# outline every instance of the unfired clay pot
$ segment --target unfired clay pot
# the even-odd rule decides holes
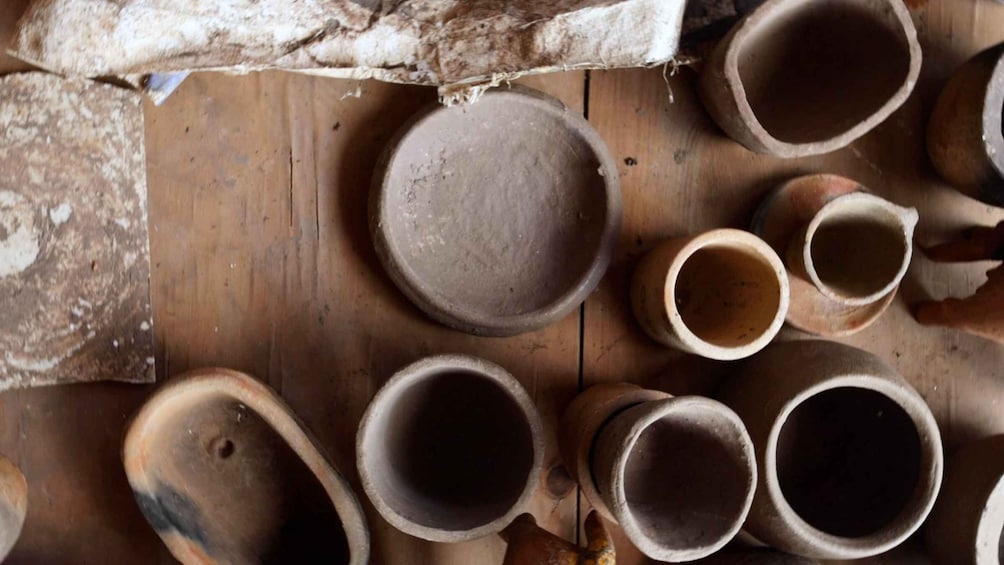
[[[25,478],[17,466],[4,457],[0,456],[0,561],[5,560],[19,538],[26,517],[28,497],[28,486]]]
[[[743,20],[719,43],[702,71],[698,87],[703,103],[716,122],[728,135],[752,151],[789,158],[830,152],[844,147],[882,122],[908,98],[916,83],[921,65],[921,51],[909,11],[900,0],[768,0]]]
[[[901,207],[872,194],[856,181],[835,175],[820,174],[798,177],[784,183],[766,198],[755,213],[751,229],[774,249],[785,255],[790,275],[791,305],[787,313],[787,322],[803,331],[828,336],[850,335],[870,325],[889,307],[912,259],[912,237],[919,216],[915,209]]]
[[[578,307],[598,284],[606,270],[620,231],[621,205],[617,165],[602,140],[582,115],[543,93],[516,87],[488,91],[477,103],[452,107],[434,106],[418,115],[395,136],[378,164],[370,199],[371,231],[380,260],[397,287],[430,318],[457,329],[478,335],[505,336],[535,330],[561,319]]]
[[[1002,132],[1002,114],[1004,110],[1004,44],[1000,44],[978,54],[956,71],[941,93],[928,124],[927,137],[928,152],[938,172],[960,192],[993,206],[1004,207],[1004,136]]]
[[[946,565],[996,565],[1004,561],[1004,540],[1001,535],[1004,528],[1004,435],[998,435],[969,444],[947,461],[944,485],[926,526],[927,546],[935,563]]]
[[[937,425],[924,400],[888,365],[870,353],[846,345],[823,341],[797,341],[773,344],[743,364],[721,390],[721,399],[742,417],[755,443],[759,477],[757,492],[745,530],[759,540],[786,552],[821,559],[858,559],[888,551],[909,537],[928,515],[941,484],[943,460],[941,439]]]
[[[632,282],[631,299],[635,316],[648,335],[662,344],[714,359],[731,360],[748,356],[760,350],[773,339],[783,324],[789,303],[789,284],[783,263],[775,252],[759,238],[747,232],[730,229],[717,229],[695,236],[668,240],[647,254],[636,269]]]
[[[357,461],[364,489],[378,511],[392,525],[405,533],[431,541],[461,542],[500,532],[519,514],[532,497],[540,477],[544,447],[541,421],[531,398],[516,379],[499,366],[478,358],[461,355],[445,355],[427,358],[402,369],[383,386],[366,410],[357,435]]]
[[[248,375],[224,369],[203,369],[173,378],[144,404],[127,430],[123,450],[124,468],[140,508],[177,560],[187,564],[318,562],[362,565],[369,561],[369,534],[363,512],[348,483],[339,475],[286,404],[269,388]]]

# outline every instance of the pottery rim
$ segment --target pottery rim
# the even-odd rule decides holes
[[[832,300],[851,306],[861,306],[876,302],[896,289],[909,268],[912,257],[912,235],[919,218],[917,209],[901,207],[871,193],[861,191],[847,194],[830,200],[811,219],[804,232],[804,238],[800,241],[796,240],[800,262],[811,282],[823,295]],[[886,221],[876,222],[889,226],[896,226],[896,235],[902,236],[903,254],[895,275],[877,290],[865,295],[857,296],[842,294],[823,281],[816,268],[812,252],[814,237],[823,224],[838,216],[845,209],[856,207],[862,210],[880,211]]]
[[[995,172],[1004,179],[1004,153],[996,148],[1004,148],[1004,51],[1000,56],[994,65],[989,80],[983,102],[982,115],[982,137],[984,149],[988,159]]]
[[[994,563],[998,561],[1001,550],[1002,534],[1004,534],[1004,476],[1000,476],[986,498],[984,507],[977,526],[974,551],[975,563]]]
[[[716,229],[696,236],[683,247],[671,264],[666,276],[663,297],[669,324],[685,347],[702,356],[718,360],[734,360],[747,357],[761,350],[769,344],[781,329],[789,307],[790,291],[786,268],[777,253],[764,241],[751,233],[734,229]],[[681,271],[688,260],[698,251],[713,246],[720,246],[745,252],[766,264],[775,276],[779,291],[778,308],[769,325],[754,339],[744,344],[735,346],[721,346],[705,340],[698,336],[688,327],[676,305],[676,287]]]
[[[943,478],[942,445],[937,424],[923,400],[910,390],[899,388],[896,383],[868,375],[859,374],[836,377],[804,389],[785,403],[770,428],[763,454],[764,459],[762,488],[779,515],[793,535],[810,543],[826,553],[839,555],[844,559],[858,559],[882,553],[899,545],[919,528],[933,508]],[[806,522],[791,506],[783,493],[778,475],[777,454],[779,439],[783,428],[792,412],[810,398],[827,391],[843,388],[857,388],[878,392],[897,404],[916,426],[921,452],[920,470],[913,495],[891,522],[876,532],[860,537],[837,536],[818,529]]]
[[[696,560],[714,553],[731,541],[739,531],[751,510],[757,483],[756,456],[752,440],[742,421],[736,413],[720,402],[704,397],[691,396],[687,397],[676,397],[641,403],[650,409],[631,425],[624,443],[618,446],[613,457],[612,480],[609,486],[613,499],[608,506],[630,540],[648,557],[661,561],[676,562]],[[729,528],[714,542],[698,548],[672,548],[650,539],[637,522],[626,495],[625,474],[634,447],[642,435],[651,425],[667,416],[695,410],[706,416],[711,415],[719,419],[714,426],[709,426],[709,431],[716,431],[716,440],[725,443],[726,439],[721,431],[723,427],[731,428],[729,432],[735,432],[735,442],[729,441],[730,447],[740,449],[748,473],[746,491],[739,510]]]
[[[186,398],[193,395],[204,398],[227,397],[235,399],[255,412],[278,434],[301,459],[325,490],[341,521],[350,552],[350,565],[362,565],[369,562],[370,538],[365,515],[350,485],[329,462],[325,454],[298,418],[270,388],[245,373],[222,368],[207,368],[193,371],[174,377],[144,403],[127,427],[122,449],[122,457],[128,480],[133,490],[154,491],[145,468],[148,456],[144,438],[156,431],[161,410],[169,409],[176,403],[185,404]]]
[[[746,89],[739,71],[739,57],[743,50],[746,37],[755,30],[765,16],[784,7],[790,0],[768,0],[737,25],[736,31],[725,55],[724,68],[725,81],[733,88],[735,101],[741,115],[749,116],[748,126],[751,132],[772,154],[786,158],[807,155],[803,149],[807,146],[816,146],[810,154],[820,154],[832,152],[859,138],[885,120],[909,97],[919,76],[921,68],[921,49],[910,11],[898,0],[882,0],[902,27],[903,39],[907,44],[910,57],[909,69],[902,85],[881,107],[846,131],[827,139],[804,143],[786,142],[774,137],[762,124],[753,109],[746,94]]]
[[[28,485],[26,479],[21,471],[14,463],[0,454],[0,492],[2,492],[3,506],[12,513],[4,518],[14,518],[4,526],[14,526],[0,535],[0,561],[4,561],[18,541],[22,532],[28,507]]]
[[[533,401],[519,382],[501,366],[477,357],[459,354],[443,354],[424,358],[405,367],[393,375],[376,394],[364,413],[357,434],[357,464],[363,488],[370,500],[384,519],[397,529],[410,535],[434,542],[454,543],[472,540],[500,532],[520,514],[533,497],[542,473],[544,445],[543,438],[543,426]],[[478,526],[462,530],[447,530],[415,522],[398,512],[385,498],[376,484],[374,476],[377,472],[367,463],[370,449],[372,427],[377,419],[386,417],[387,404],[397,392],[428,376],[440,374],[446,371],[464,371],[475,374],[470,378],[485,378],[504,391],[510,400],[518,407],[525,418],[532,442],[532,462],[522,491],[506,512]]]
[[[586,142],[599,162],[604,183],[606,199],[602,233],[592,262],[581,278],[551,304],[530,312],[504,316],[481,316],[473,312],[456,312],[456,305],[441,296],[409,267],[408,262],[384,229],[387,195],[392,188],[389,184],[388,168],[397,155],[401,145],[411,131],[441,112],[452,111],[437,102],[420,111],[403,125],[394,135],[377,161],[369,198],[370,231],[381,263],[396,286],[409,300],[435,321],[464,332],[493,337],[507,337],[542,328],[563,318],[579,306],[598,285],[609,265],[620,234],[622,207],[619,176],[616,161],[603,140],[588,121],[579,114],[571,111],[558,99],[531,88],[515,85],[500,89],[489,90],[482,96],[489,97],[509,96],[555,115]]]

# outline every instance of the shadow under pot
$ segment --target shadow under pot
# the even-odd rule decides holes
[[[946,465],[944,485],[926,526],[926,544],[935,563],[947,565],[996,565],[1004,561],[1004,484],[1004,435],[996,435],[967,445],[949,459]]]
[[[736,25],[716,47],[701,73],[698,86],[701,99],[714,120],[729,136],[752,151],[788,158],[826,153],[840,149],[874,128],[905,102],[915,86],[921,66],[921,50],[910,13],[901,0],[768,0]]]
[[[17,466],[4,457],[0,456],[0,561],[5,560],[15,545],[20,536],[26,516],[28,499],[28,487],[25,477]]]
[[[798,341],[774,344],[743,364],[723,386],[720,398],[737,412],[749,429],[755,448],[760,481],[745,531],[760,541],[789,553],[820,559],[857,559],[876,555],[894,548],[916,531],[930,511],[941,484],[943,460],[941,439],[937,425],[924,400],[892,368],[870,353],[849,346],[825,341]]]
[[[478,358],[461,355],[444,355],[423,359],[399,371],[381,388],[365,412],[357,436],[357,463],[364,488],[379,513],[394,527],[415,537],[438,542],[463,542],[499,532],[518,516],[532,497],[541,473],[543,452],[542,425],[533,402],[519,382],[499,366]]]
[[[935,106],[927,128],[927,147],[929,156],[941,176],[963,194],[993,206],[1004,207],[1004,134],[1001,129],[1004,118],[1004,44],[999,44],[976,55],[956,71],[943,89]]]
[[[731,229],[717,229],[691,237],[671,239],[659,245],[642,259],[632,278],[631,300],[636,319],[648,335],[662,344],[716,360],[732,360],[746,357],[760,350],[776,336],[784,322],[789,303],[789,282],[784,266],[777,253],[759,238],[747,232]]]
[[[131,487],[142,512],[175,557],[185,564],[230,563],[332,563],[361,565],[369,562],[369,533],[362,510],[349,485],[329,462],[289,408],[269,387],[244,374],[224,369],[203,369],[173,378],[142,406],[127,430],[123,448],[123,464]]]

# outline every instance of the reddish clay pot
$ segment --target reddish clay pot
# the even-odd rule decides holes
[[[976,55],[956,71],[942,91],[929,121],[927,132],[927,146],[929,155],[940,175],[963,194],[994,206],[1004,207],[1004,135],[1002,131],[1002,114],[1004,110],[1004,44],[999,44]]]
[[[245,374],[223,369],[202,369],[174,378],[144,403],[127,430],[123,448],[123,460],[128,479],[141,510],[173,554],[182,563],[195,564],[323,561],[333,563],[361,565],[369,561],[369,536],[365,516],[349,485],[329,462],[286,404],[268,387]]]
[[[743,364],[721,390],[721,399],[738,413],[749,430],[754,443],[760,478],[750,517],[743,528],[758,540],[786,552],[818,559],[859,559],[891,550],[916,531],[930,511],[941,484],[943,460],[941,439],[937,425],[924,400],[892,368],[870,353],[845,345],[822,341],[797,341],[773,344]]]
[[[500,532],[521,513],[533,495],[540,478],[544,448],[542,425],[532,400],[517,380],[499,366],[474,356],[444,355],[423,359],[397,372],[378,392],[367,409],[357,434],[357,462],[364,489],[378,511],[391,525],[408,534],[432,541],[461,542]]]
[[[788,158],[826,153],[840,149],[874,128],[905,102],[915,86],[921,66],[921,50],[909,11],[900,0],[768,0],[735,26],[719,44],[706,63],[699,82],[699,91],[707,111],[728,135],[752,151]]]
[[[28,486],[25,478],[19,469],[10,461],[4,457],[0,456],[0,561],[5,560],[20,536],[27,512],[28,494]]]
[[[947,565],[997,565],[1004,554],[1004,539],[1001,534],[1004,529],[1004,435],[997,435],[968,445],[951,457],[947,463],[943,488],[926,526],[926,540],[931,556],[935,563]]]

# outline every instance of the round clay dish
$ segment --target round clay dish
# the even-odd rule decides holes
[[[378,164],[370,201],[371,231],[380,260],[393,281],[409,299],[434,320],[474,335],[507,336],[535,330],[561,319],[580,305],[603,277],[619,234],[621,205],[617,166],[602,140],[583,117],[552,98],[527,88],[491,90],[475,103],[462,106],[430,108],[416,116],[395,137]]]
[[[751,224],[751,231],[759,236],[781,255],[785,255],[791,240],[816,214],[826,203],[838,197],[855,192],[868,192],[863,186],[849,179],[833,175],[811,175],[794,179],[781,185],[766,198],[757,210]],[[823,294],[810,282],[798,276],[789,276],[790,300],[786,321],[795,328],[820,336],[837,337],[850,335],[866,328],[878,319],[886,310],[895,298],[897,287],[875,302],[862,305],[849,305],[831,299]]]

